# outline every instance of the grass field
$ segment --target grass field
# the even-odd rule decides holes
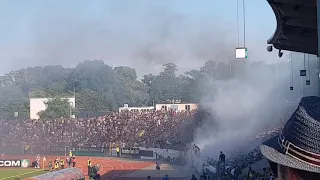
[[[26,178],[43,174],[47,172],[49,171],[47,171],[36,169],[0,169],[0,180],[15,180],[19,179],[21,180]]]

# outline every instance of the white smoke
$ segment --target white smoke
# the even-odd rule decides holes
[[[259,144],[249,144],[249,139],[261,131],[265,131],[269,128],[274,127],[280,119],[288,117],[289,114],[292,113],[296,105],[285,103],[286,98],[290,97],[289,93],[289,85],[288,81],[290,72],[288,66],[288,61],[284,61],[277,72],[273,69],[273,65],[263,65],[258,68],[254,69],[248,64],[245,70],[246,75],[245,78],[235,78],[225,81],[217,81],[211,80],[203,88],[209,88],[209,93],[202,98],[202,107],[211,114],[210,118],[205,119],[200,126],[194,132],[194,141],[200,148],[203,155],[208,157],[217,158],[222,150],[229,157],[238,153],[245,153]],[[267,70],[272,66],[271,70]]]

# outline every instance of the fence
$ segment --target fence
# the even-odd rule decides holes
[[[48,155],[56,155],[65,156],[69,155],[69,152],[72,151],[74,156],[96,156],[100,157],[109,156],[117,156],[116,150],[115,148],[105,147],[82,147],[62,146],[58,146],[48,145],[41,143],[31,143],[29,144],[21,144],[16,146],[12,146],[0,147],[0,153],[2,154],[13,155],[33,155],[37,154]],[[122,148],[120,154],[124,157],[136,158],[147,157],[154,157],[154,152],[151,150],[141,150],[138,148]]]

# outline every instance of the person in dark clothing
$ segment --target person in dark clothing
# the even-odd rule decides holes
[[[220,175],[223,175],[225,171],[225,156],[221,150],[220,152],[218,166],[218,175],[219,173],[221,178],[222,176]]]
[[[205,180],[210,180],[210,179],[206,172],[203,172],[202,179]]]
[[[92,165],[91,161],[91,157],[88,161],[88,176],[90,176],[91,172]]]
[[[247,175],[247,179],[249,180],[253,179],[253,173],[254,173],[251,166],[250,168],[249,166],[249,169]]]
[[[72,161],[72,157],[68,157],[67,160],[68,166],[70,169]]]
[[[149,176],[148,175],[147,180],[151,180],[151,176]]]
[[[236,179],[238,179],[241,174],[242,174],[241,169],[238,165],[235,169],[234,176],[235,174]]]
[[[221,162],[225,162],[225,156],[221,150],[220,152],[219,161]]]
[[[193,173],[192,176],[191,180],[197,180],[197,179]]]

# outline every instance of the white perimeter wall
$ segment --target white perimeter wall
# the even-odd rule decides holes
[[[30,101],[30,119],[39,119],[39,115],[38,117],[37,113],[46,109],[45,101],[46,102],[47,102],[53,98],[31,98]],[[75,107],[75,98],[60,98],[63,99],[68,99],[72,106],[73,107]]]

